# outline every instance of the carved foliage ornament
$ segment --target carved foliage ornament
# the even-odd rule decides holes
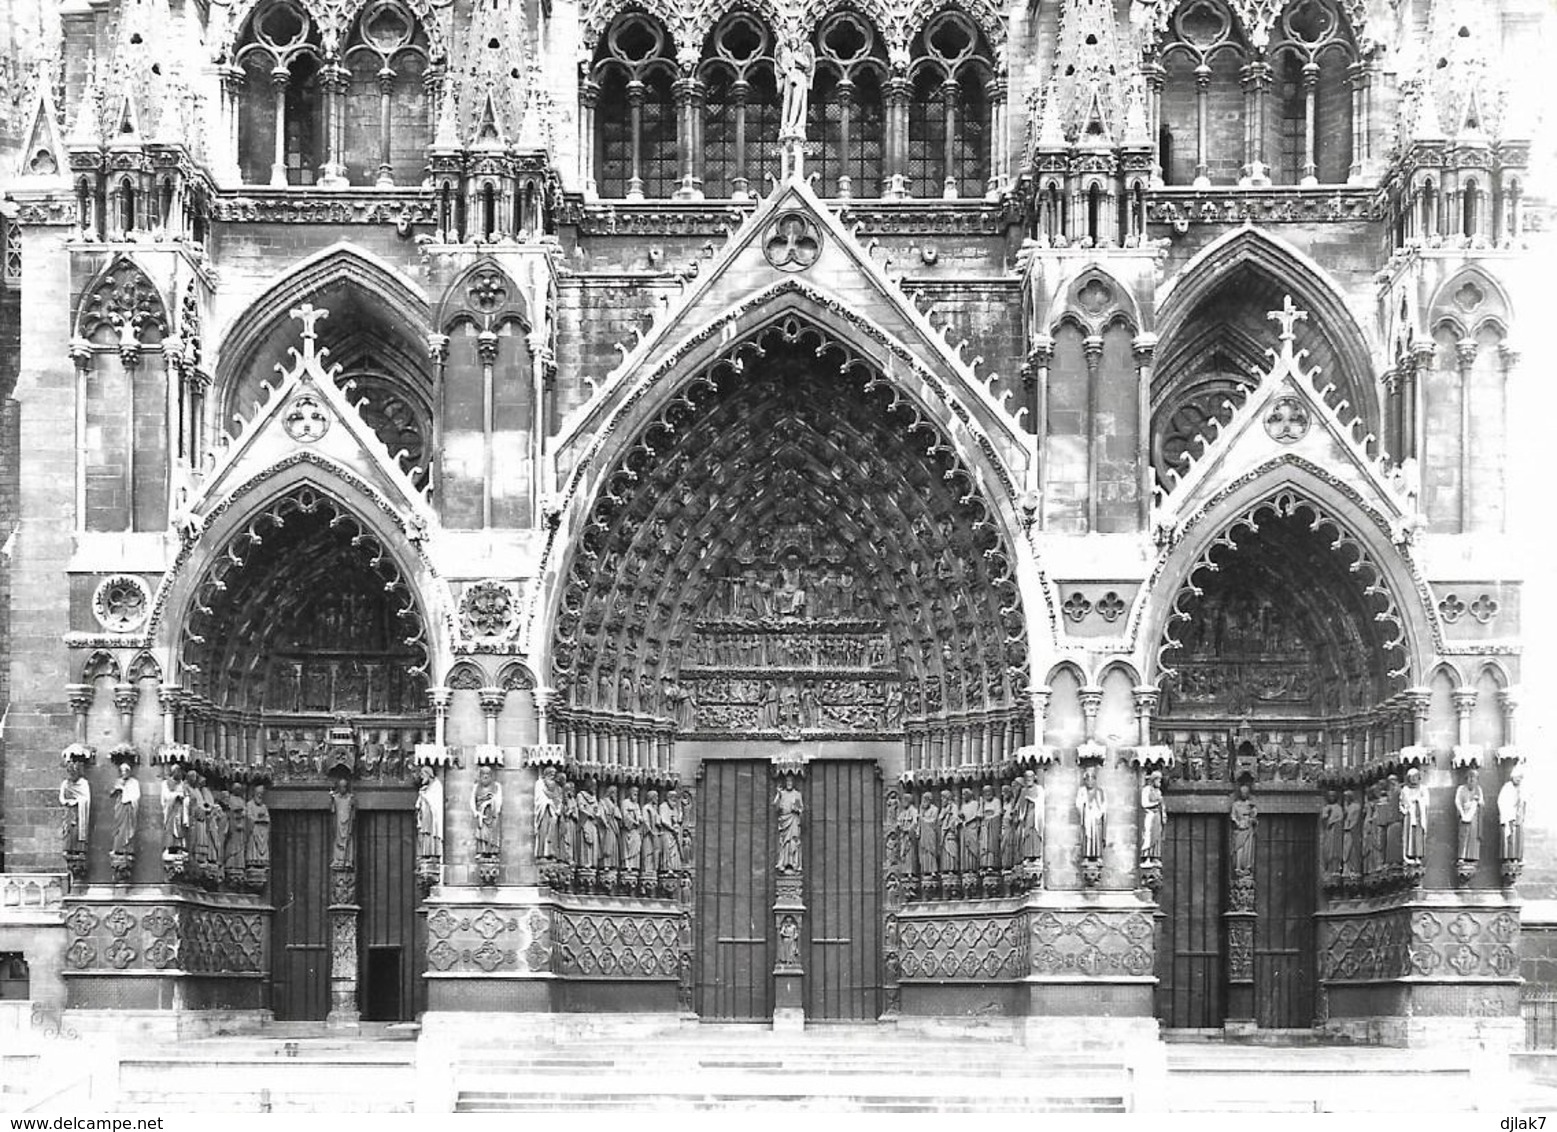
[[[150,607],[150,596],[146,585],[140,578],[125,574],[116,574],[102,580],[95,589],[92,601],[93,612],[99,623],[109,632],[122,633],[134,631],[145,623]]]
[[[503,583],[492,581],[479,581],[466,588],[461,605],[461,617],[464,628],[473,637],[487,639],[505,639],[513,630],[517,615],[516,603],[511,589]]]

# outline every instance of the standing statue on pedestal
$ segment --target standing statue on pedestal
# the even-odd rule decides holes
[[[72,759],[66,761],[66,776],[60,784],[58,798],[63,810],[61,831],[62,847],[70,874],[74,880],[85,881],[87,874],[87,852],[90,833],[91,805],[91,791],[80,760]]]
[[[1345,811],[1334,788],[1326,791],[1326,800],[1320,810],[1320,857],[1322,878],[1328,883],[1340,878],[1344,868],[1344,833]]]
[[[190,798],[191,829],[196,878],[201,885],[214,889],[220,877],[221,853],[215,819],[215,801],[204,776],[193,770],[186,775],[186,789]]]
[[[1484,797],[1477,768],[1473,766],[1466,769],[1464,780],[1455,791],[1455,808],[1459,825],[1457,865],[1457,875],[1462,882],[1470,880],[1480,859],[1481,853],[1481,819]]]
[[[577,869],[581,871],[592,871],[599,867],[600,829],[600,814],[593,779],[584,780],[575,798],[578,832]],[[591,883],[593,878],[584,878],[579,883]]]
[[[1025,862],[1042,860],[1046,815],[1046,792],[1035,771],[1029,770],[1024,772],[1016,787],[1018,791],[1017,856],[1019,860]]]
[[[136,849],[136,831],[141,794],[141,786],[136,776],[133,758],[116,759],[117,780],[111,791],[114,798],[114,826],[111,862],[116,883],[127,883],[131,882]]]
[[[1356,791],[1348,789],[1343,792],[1342,799],[1343,818],[1342,823],[1342,859],[1341,872],[1343,877],[1356,877],[1362,875],[1363,867],[1362,859],[1364,830],[1362,801]]]
[[[1527,800],[1522,787],[1523,767],[1517,764],[1509,770],[1507,779],[1499,792],[1497,802],[1500,827],[1500,859],[1504,885],[1511,885],[1517,880],[1522,868]]]
[[[533,815],[534,854],[537,861],[553,860],[559,856],[558,845],[558,834],[562,797],[561,788],[557,781],[556,767],[548,765],[542,768],[535,785]]]
[[[1076,807],[1080,816],[1082,857],[1084,861],[1101,861],[1106,837],[1106,795],[1098,780],[1097,767],[1089,766],[1083,771],[1082,780],[1076,796]]]
[[[185,776],[176,763],[167,767],[162,801],[163,819],[163,860],[165,873],[170,882],[184,879],[188,864],[190,831],[192,822],[191,801],[185,783]]]
[[[903,803],[896,817],[896,826],[899,875],[906,877],[918,876],[919,870],[919,812],[913,794],[905,789],[902,793]]]
[[[226,883],[232,891],[241,891],[247,883],[247,849],[248,837],[246,793],[244,783],[234,782],[229,787],[227,797],[227,821],[223,852],[223,870]]]
[[[1404,824],[1405,808],[1402,799],[1402,785],[1398,775],[1390,774],[1386,780],[1384,791],[1380,800],[1380,811],[1377,819],[1382,827],[1382,855],[1380,859],[1386,870],[1396,865],[1395,873],[1405,862],[1405,837]]]
[[[492,766],[483,765],[477,768],[477,778],[472,792],[471,809],[474,820],[473,835],[478,880],[484,886],[496,885],[498,877],[501,849],[501,819],[503,804],[503,793]]]
[[[418,770],[419,785],[415,803],[417,869],[418,886],[423,899],[429,894],[433,885],[441,882],[444,836],[444,788],[437,772],[433,766],[423,765]]]
[[[332,835],[331,868],[340,870],[354,869],[356,856],[355,827],[357,800],[350,790],[348,778],[343,773],[334,777],[329,801],[332,815]]]
[[[941,850],[939,820],[939,812],[933,791],[926,790],[921,793],[918,809],[917,845],[919,869],[922,876],[933,876],[941,871]]]
[[[645,894],[651,894],[660,865],[661,841],[660,805],[658,791],[650,788],[646,793],[642,811],[642,881]]]
[[[814,47],[807,41],[802,41],[797,47],[783,42],[778,47],[776,60],[782,83],[782,108],[779,135],[781,141],[788,139],[803,140],[806,132],[807,106],[816,61]]]
[[[1153,770],[1147,776],[1141,790],[1140,801],[1142,816],[1140,859],[1142,865],[1159,865],[1161,861],[1166,820],[1166,813],[1161,770]]]
[[[978,853],[977,866],[981,871],[995,870],[999,865],[1000,839],[1003,822],[1003,809],[1000,799],[996,796],[993,785],[986,783],[982,788],[978,806]]]
[[[637,785],[629,785],[626,789],[626,795],[620,806],[621,843],[620,856],[620,868],[624,874],[636,874],[641,870],[643,849],[642,808],[639,802]]]
[[[247,887],[254,892],[262,892],[268,882],[270,867],[270,815],[266,802],[267,784],[263,781],[255,783],[251,790],[245,813],[245,824],[247,835],[245,862]]]
[[[1398,805],[1402,827],[1402,857],[1404,864],[1419,865],[1425,853],[1428,821],[1428,790],[1422,785],[1420,769],[1413,767],[1407,771],[1406,784],[1400,789]]]
[[[618,801],[618,791],[614,783],[606,786],[599,802],[602,828],[601,851],[601,863],[603,868],[616,872],[621,866],[622,809]]]
[[[1258,823],[1258,807],[1252,796],[1252,786],[1245,780],[1238,785],[1238,793],[1230,808],[1232,861],[1234,875],[1245,874],[1252,878],[1255,866],[1255,836]]]
[[[778,845],[776,870],[780,873],[798,873],[802,871],[801,828],[804,810],[803,798],[795,786],[793,775],[785,774],[772,802],[777,811]]]

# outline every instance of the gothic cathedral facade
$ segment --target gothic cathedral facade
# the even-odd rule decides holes
[[[0,288],[0,630],[7,648],[0,882],[31,919],[0,922],[0,954],[54,1008],[157,1020],[402,1020],[575,1011],[760,1022],[987,1017],[1136,1038],[1165,1028],[1301,1029],[1403,1045],[1455,1035],[1518,1040],[1526,896],[1553,879],[1528,839],[1519,713],[1521,586],[1506,557],[1516,321],[1532,322],[1522,251],[1549,216],[1528,184],[1535,116],[1510,78],[1546,32],[1539,0],[18,0],[1,20],[3,284]]]

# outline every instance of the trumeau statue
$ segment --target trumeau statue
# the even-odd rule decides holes
[[[777,809],[778,845],[776,869],[779,873],[799,873],[802,869],[801,827],[804,810],[803,798],[795,786],[793,775],[786,774],[775,794],[772,805]]]
[[[333,781],[330,802],[332,817],[332,849],[331,868],[355,868],[355,826],[357,807],[357,800],[351,792],[348,778],[344,775],[336,775]]]
[[[1237,795],[1230,808],[1229,815],[1231,824],[1232,866],[1235,874],[1252,874],[1255,867],[1255,840],[1258,821],[1258,806],[1253,798],[1250,784],[1246,781],[1239,783]]]

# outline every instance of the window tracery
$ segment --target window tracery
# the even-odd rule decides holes
[[[906,175],[914,196],[976,197],[984,195],[990,174],[991,92],[994,69],[989,48],[972,22],[959,12],[947,11],[934,17],[915,40],[909,72],[910,94]]]
[[[819,25],[815,39],[817,65],[810,105],[809,135],[821,143],[817,165],[824,192],[835,192],[839,198],[881,196],[887,188],[883,178],[887,144],[886,93],[890,75],[884,43],[865,17],[843,10]]]
[[[659,23],[640,13],[620,17],[602,38],[590,76],[594,85],[585,94],[595,100],[597,189],[602,197],[635,200],[670,197],[677,181],[677,135],[674,90],[678,74],[669,37]]]
[[[702,84],[703,110],[701,129],[704,195],[719,198],[747,199],[764,191],[768,176],[780,172],[776,143],[781,106],[775,73],[774,42],[769,27],[744,12],[729,15],[710,34],[697,74]]]

